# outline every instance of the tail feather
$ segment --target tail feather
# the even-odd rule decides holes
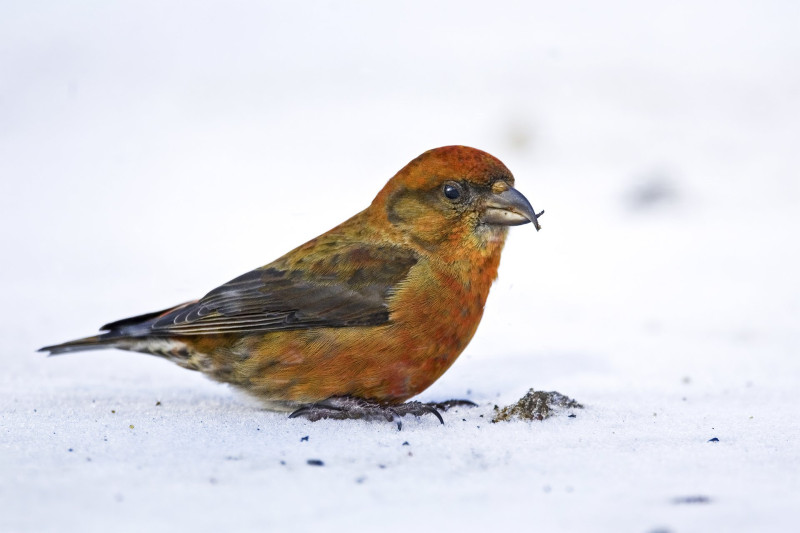
[[[106,332],[98,335],[79,339],[55,345],[40,348],[38,352],[49,352],[49,356],[81,351],[116,348],[153,353],[146,347],[141,347],[141,341],[151,336],[151,323],[164,314],[195,302],[188,302],[175,307],[160,311],[148,313],[112,322],[101,327]]]
[[[55,345],[43,347],[38,350],[40,352],[49,352],[49,356],[80,351],[115,348],[120,340],[119,336],[106,334],[83,338]]]

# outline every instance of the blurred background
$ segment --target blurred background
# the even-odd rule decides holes
[[[490,152],[512,169],[519,188],[544,215],[541,233],[528,226],[513,228],[481,328],[461,359],[422,398],[438,400],[468,394],[478,402],[515,400],[530,387],[563,392],[591,404],[624,406],[630,395],[738,394],[770,407],[796,401],[800,372],[800,250],[797,239],[800,220],[800,6],[792,2],[521,2],[167,2],[4,2],[0,7],[0,244],[3,252],[2,384],[10,402],[35,390],[58,390],[53,402],[79,387],[185,386],[213,396],[226,390],[158,359],[123,353],[92,353],[49,359],[33,352],[39,347],[90,334],[106,322],[192,300],[237,275],[268,262],[365,208],[385,182],[411,159],[433,147],[462,143]]]
[[[784,351],[798,343],[800,253],[794,234],[798,228],[800,109],[800,7],[789,2],[567,3],[517,2],[410,2],[395,6],[371,2],[148,2],[6,3],[0,18],[0,208],[6,316],[3,327],[9,365],[30,364],[35,347],[91,333],[104,322],[193,299],[234,276],[266,263],[366,207],[387,179],[416,155],[432,147],[459,143],[485,149],[505,162],[535,207],[547,211],[540,234],[527,227],[513,229],[482,327],[466,355],[478,357],[586,358],[589,365],[624,366],[636,380],[649,372],[720,372],[716,365],[734,355],[758,368],[753,342]],[[719,359],[702,346],[711,338],[732,351]],[[544,365],[524,383],[556,377]],[[97,365],[98,357],[76,355],[69,364]],[[784,363],[797,371],[795,356]]]

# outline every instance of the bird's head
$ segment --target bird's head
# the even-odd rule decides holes
[[[493,243],[501,247],[509,226],[531,223],[539,230],[538,218],[543,212],[537,214],[527,199],[513,187],[514,177],[501,161],[483,151],[463,146],[448,146],[427,151],[409,163],[390,180],[374,200],[370,210],[385,217],[391,225],[428,250],[442,252],[441,245],[446,243],[450,246],[475,246],[481,249],[494,248]]]

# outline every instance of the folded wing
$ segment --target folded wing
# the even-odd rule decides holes
[[[388,299],[417,261],[417,256],[408,249],[391,246],[372,246],[360,243],[338,247],[335,253],[323,255],[323,260],[305,262],[289,267],[287,260],[281,260],[238,277],[210,292],[201,299],[158,313],[152,313],[108,324],[102,328],[112,334],[135,336],[203,335],[207,334],[265,332],[316,327],[340,327],[378,325],[389,321]]]

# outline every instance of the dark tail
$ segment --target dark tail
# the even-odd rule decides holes
[[[38,352],[49,352],[49,356],[80,351],[115,348],[120,340],[119,336],[107,334],[102,334],[96,336],[88,337],[56,345],[48,346],[39,349]]]
[[[100,329],[105,332],[98,335],[79,339],[61,344],[43,347],[37,351],[42,352],[49,352],[50,356],[73,352],[113,348],[128,349],[150,353],[147,349],[143,350],[131,347],[136,342],[148,337],[153,333],[151,328],[152,322],[164,314],[196,302],[188,302],[175,307],[160,311],[148,313],[120,320],[104,325]]]

